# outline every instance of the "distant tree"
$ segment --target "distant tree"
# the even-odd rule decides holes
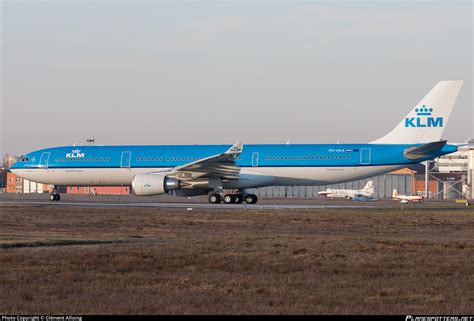
[[[7,165],[8,154],[5,154],[2,161],[2,165],[0,169],[0,188],[4,188],[6,184],[6,173],[9,167]]]
[[[8,153],[4,155],[2,161],[2,168],[7,168],[7,163],[8,163],[7,161],[9,156]]]
[[[9,169],[13,163],[14,164],[18,159],[18,157],[16,156],[12,156],[7,153],[6,153],[3,158],[2,163],[2,168],[4,168]]]

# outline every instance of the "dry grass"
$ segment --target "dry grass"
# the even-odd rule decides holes
[[[436,210],[419,207],[406,210],[361,210],[225,211],[142,209],[116,209],[24,207],[0,207],[0,314],[84,314],[95,313],[130,314],[169,313],[173,314],[324,313],[381,313],[414,314],[429,313],[474,314],[474,212],[468,208]]]

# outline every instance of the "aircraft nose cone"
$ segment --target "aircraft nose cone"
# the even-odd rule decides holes
[[[19,165],[22,165],[18,162],[17,162],[13,164],[12,164],[9,170],[14,174],[18,176],[19,176],[19,171],[20,171],[22,167]]]

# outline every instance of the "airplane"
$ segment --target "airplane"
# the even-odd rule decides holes
[[[412,201],[415,203],[420,203],[423,199],[425,197],[416,195],[413,196],[409,195],[400,195],[396,189],[394,189],[392,195],[392,199],[397,200],[404,204],[409,203],[407,202]]]
[[[370,198],[373,196],[374,192],[374,188],[373,181],[371,180],[366,183],[366,184],[363,189],[358,190],[350,189],[327,189],[323,191],[318,192],[318,195],[329,197],[342,198],[355,199],[357,196],[360,200],[362,198],[360,197]]]
[[[173,193],[178,196],[208,195],[209,203],[242,203],[255,204],[258,200],[256,195],[247,193],[246,189],[270,186],[309,186],[326,185],[362,179],[392,171],[457,151],[457,147],[440,139],[461,88],[463,81],[441,81],[409,112],[395,128],[384,136],[369,143],[357,144],[245,144],[239,142],[233,145],[155,145],[107,146],[67,146],[42,149],[25,154],[12,166],[11,171],[18,176],[33,181],[58,186],[112,186],[131,185],[134,193],[139,196],[149,196]],[[57,201],[61,198],[55,187],[49,199]],[[234,189],[238,192],[225,194],[224,189]]]

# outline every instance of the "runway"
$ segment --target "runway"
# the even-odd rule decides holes
[[[387,206],[355,205],[328,205],[306,204],[226,204],[192,203],[182,203],[164,202],[160,203],[154,202],[145,202],[141,203],[135,202],[85,202],[63,201],[56,202],[46,201],[0,201],[0,205],[11,205],[15,206],[26,205],[37,206],[60,207],[82,207],[115,208],[119,207],[134,208],[174,208],[181,209],[185,208],[190,210],[194,209],[219,210],[268,210],[291,209],[368,209],[387,208]]]
[[[438,208],[443,209],[453,207],[465,207],[465,204],[459,204],[449,201],[442,202],[438,201],[426,201],[421,204],[403,204],[389,199],[375,200],[368,202],[357,202],[345,199],[335,199],[321,198],[307,199],[285,198],[261,198],[257,204],[227,204],[223,203],[217,204],[209,204],[206,197],[180,198],[168,195],[153,197],[139,197],[132,195],[104,195],[98,196],[74,195],[62,194],[60,202],[50,201],[48,194],[12,194],[0,193],[0,207],[13,206],[63,207],[106,208],[142,208],[181,209],[222,210],[284,210],[293,209],[297,210],[314,209],[362,209],[373,210],[378,209],[423,207],[424,208]]]

